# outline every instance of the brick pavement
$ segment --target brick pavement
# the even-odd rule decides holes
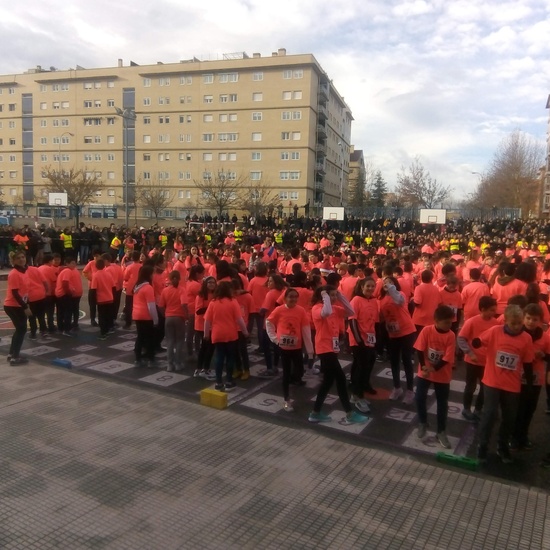
[[[404,549],[503,548],[550,549],[550,512],[547,492],[442,467],[434,463],[370,448],[363,441],[354,443],[328,436],[319,428],[289,427],[251,418],[232,409],[217,411],[161,393],[76,374],[67,377],[66,371],[33,363],[17,368],[0,365],[0,461],[0,548],[5,549],[205,549],[333,549],[346,548]]]

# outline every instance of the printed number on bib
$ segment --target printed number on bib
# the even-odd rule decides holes
[[[365,340],[366,344],[370,346],[374,346],[376,343],[376,337],[374,333],[367,333],[365,336]]]
[[[340,350],[339,338],[337,337],[333,337],[332,339],[332,343],[333,351],[335,352],[339,352]]]
[[[516,370],[519,364],[520,359],[518,355],[505,352],[501,351],[497,351],[495,364],[498,367],[510,370]]]
[[[290,347],[295,347],[297,344],[297,339],[295,336],[283,335],[282,335],[279,341],[279,346],[284,348],[285,347],[289,348]]]
[[[428,348],[428,359],[432,364],[436,364],[437,363],[442,359],[444,355],[444,351],[435,350],[431,348]]]
[[[392,333],[396,333],[399,332],[400,328],[400,326],[398,322],[394,321],[391,321],[387,323],[387,328],[388,332]]]

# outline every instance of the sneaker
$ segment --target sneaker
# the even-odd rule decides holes
[[[349,413],[342,419],[341,424],[346,425],[366,423],[370,418],[361,414],[354,410]]]
[[[27,358],[22,357],[19,357],[15,358],[11,358],[10,362],[10,366],[17,366],[21,365],[26,364],[29,362]]]
[[[467,409],[463,409],[461,413],[464,418],[469,422],[476,422],[478,421],[475,414],[471,412],[471,411]]]
[[[237,384],[233,381],[230,382],[226,382],[225,385],[225,391],[229,392],[236,388]]]
[[[447,433],[443,431],[436,434],[436,437],[443,448],[450,449],[451,445],[446,434]]]
[[[393,401],[395,401],[399,399],[403,394],[403,392],[402,388],[398,387],[399,388],[394,388],[390,394],[389,399]]]
[[[511,439],[509,443],[509,450],[512,451],[518,451],[522,447],[516,439]]]
[[[317,375],[319,375],[321,372],[319,366],[313,366],[311,370],[312,374]]]
[[[283,409],[286,412],[293,412],[294,410],[294,409],[290,400],[284,402]]]
[[[329,422],[332,420],[332,417],[322,412],[311,412],[308,418],[308,421],[312,423],[316,423]]]
[[[196,378],[202,377],[201,376],[201,372],[204,372],[199,369],[195,369],[194,374],[193,372],[193,377]]]
[[[232,375],[234,379],[238,379],[242,377],[243,371],[241,370],[235,370]]]
[[[488,455],[487,447],[483,446],[479,446],[478,448],[477,455],[478,463],[483,464],[487,463]]]
[[[355,402],[355,407],[362,413],[368,413],[370,412],[370,408],[369,403],[366,399],[360,399]]]
[[[108,336],[108,334],[100,334],[98,337],[98,339],[103,341],[107,340]]]
[[[166,369],[167,372],[174,372],[175,370],[175,368],[173,364],[169,364]]]
[[[405,395],[402,401],[403,405],[412,405],[415,401],[415,395],[414,391],[410,390],[406,390]]]
[[[212,381],[216,379],[216,378],[215,374],[210,370],[205,370],[203,369],[200,374],[201,377],[207,379],[205,380]]]
[[[273,378],[275,375],[275,371],[273,370],[266,369],[259,372],[258,375],[259,378]]]
[[[514,461],[510,454],[510,450],[506,448],[502,448],[497,450],[497,454],[500,458],[503,464],[512,464]]]
[[[62,334],[64,336],[68,337],[72,337],[75,336],[71,333],[67,331],[63,331]]]
[[[384,359],[382,355],[377,355],[376,360],[376,362],[384,362]]]
[[[214,387],[215,390],[220,391],[225,391],[225,385],[222,383],[216,383]]]
[[[480,422],[481,420],[482,415],[482,411],[480,410],[474,410],[473,414],[476,422]]]
[[[242,372],[241,376],[241,380],[244,381],[249,379],[250,377],[250,371],[246,370]]]
[[[97,327],[99,326],[96,320],[91,320],[91,326],[93,327]]]
[[[420,423],[417,431],[417,435],[419,439],[423,439],[426,436],[427,432],[428,425],[424,423]]]

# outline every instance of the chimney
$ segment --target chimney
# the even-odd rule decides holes
[[[123,67],[123,61],[120,57],[118,60],[118,67],[121,68]]]
[[[261,53],[253,53],[253,58],[261,58]]]
[[[279,54],[276,52],[272,52],[272,56],[275,57]]]
[[[285,56],[286,54],[286,48],[279,48],[278,51],[278,56]]]

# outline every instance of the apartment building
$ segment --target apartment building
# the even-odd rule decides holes
[[[550,114],[549,116],[547,128],[546,152],[545,165],[539,174],[540,184],[540,188],[538,210],[538,217],[546,218],[550,217]],[[549,94],[546,104],[546,109],[550,109],[550,96]]]
[[[125,179],[127,173],[129,200],[136,182],[159,182],[173,201],[162,213],[162,217],[180,219],[205,212],[203,196],[194,183],[222,172],[225,177],[243,182],[244,193],[254,194],[259,186],[268,186],[278,198],[278,210],[287,215],[298,207],[298,215],[319,213],[322,206],[346,205],[352,118],[351,110],[312,54],[287,55],[285,48],[269,55],[226,54],[215,60],[190,60],[141,66],[133,62],[126,65],[120,59],[116,67],[86,69],[81,67],[65,70],[34,68],[22,74],[0,76],[0,184],[7,207],[15,205],[47,217],[49,209],[42,176],[46,167],[66,171],[72,168],[82,169],[101,178],[106,185],[92,204],[86,205],[82,214],[94,217],[120,217],[131,200],[127,201]],[[149,217],[151,212],[137,204],[137,218]]]

